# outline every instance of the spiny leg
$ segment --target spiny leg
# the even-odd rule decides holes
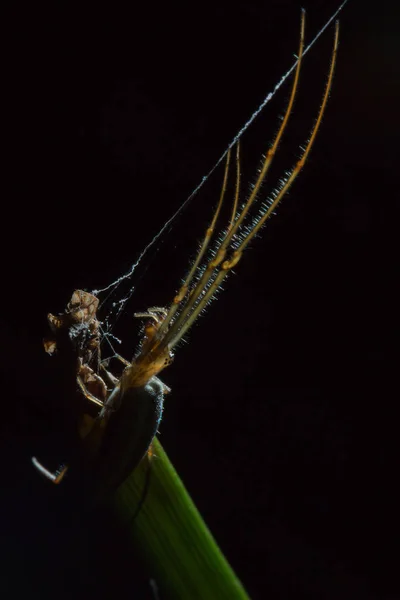
[[[334,71],[336,62],[339,34],[339,22],[336,20],[335,29],[334,42],[329,72],[321,105],[317,118],[303,153],[275,198],[266,211],[254,225],[249,234],[244,238],[239,247],[233,252],[231,260],[222,265],[223,270],[231,269],[240,259],[243,251],[260,230],[271,215],[290,188],[306,162],[314,142],[324,115],[332,84]]]
[[[230,158],[230,148],[227,153],[223,183],[218,204],[210,224],[206,231],[204,238],[192,267],[185,279],[185,280],[174,299],[162,324],[158,331],[158,338],[160,339],[169,326],[179,306],[186,296],[193,278],[202,259],[206,251],[213,234],[214,230],[220,211],[226,191],[229,170]]]
[[[225,250],[220,248],[229,234],[233,230],[239,197],[240,187],[240,146],[238,141],[236,148],[236,173],[235,196],[231,218],[224,238],[221,245],[216,251],[214,259],[209,262],[206,267],[198,282],[191,291],[187,300],[182,306],[182,311],[172,323],[170,331],[162,338],[162,330],[159,330],[157,337],[160,341],[160,349],[167,348],[170,338],[174,335],[174,331],[178,330],[182,323],[189,315],[201,298],[207,287],[216,275],[218,267],[225,257]],[[178,305],[174,306],[176,311]]]
[[[310,151],[313,145],[324,114],[332,83],[337,54],[339,31],[339,23],[336,21],[334,43],[329,73],[321,106],[315,123],[308,142],[300,158],[291,172],[289,176],[274,200],[266,211],[253,226],[251,230],[232,254],[231,258],[222,262],[221,269],[205,293],[201,297],[201,291],[197,296],[198,302],[189,316],[185,309],[186,320],[182,319],[182,324],[173,331],[173,335],[169,336],[168,342],[170,350],[177,344],[197,318],[212,297],[215,292],[221,285],[228,272],[238,263],[244,250],[261,228],[285,195],[302,169],[308,157]],[[240,215],[235,224],[240,220],[242,215]],[[171,329],[174,329],[175,322]]]
[[[171,350],[182,337],[180,332],[184,326],[185,333],[205,305],[204,298],[208,302],[212,295],[220,285],[221,281],[219,274],[216,275],[218,268],[223,262],[232,240],[255,201],[258,193],[264,181],[287,125],[293,106],[297,90],[304,46],[305,16],[305,11],[302,9],[298,60],[289,101],[283,120],[276,136],[264,159],[258,178],[243,209],[234,222],[231,219],[231,225],[228,229],[217,251],[215,258],[209,262],[204,272],[178,317],[173,323],[170,329],[160,343],[160,347],[165,348],[169,343]],[[240,177],[240,161],[237,153],[237,167],[235,200],[234,207],[235,213],[238,200]],[[202,307],[197,309],[200,302]],[[184,324],[189,321],[188,327]],[[213,292],[208,293],[207,288]],[[211,280],[216,276],[215,281]]]

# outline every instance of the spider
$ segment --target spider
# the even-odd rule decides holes
[[[45,342],[45,349],[52,354],[57,347],[57,336],[62,332],[67,332],[77,358],[77,383],[84,397],[100,409],[96,417],[81,425],[81,437],[85,443],[93,442],[96,449],[95,469],[107,480],[109,489],[116,488],[148,452],[161,420],[164,396],[170,390],[158,377],[162,370],[171,364],[174,350],[231,271],[239,262],[247,246],[258,233],[287,192],[304,166],[313,145],[325,111],[334,73],[338,45],[339,25],[336,21],[333,49],[328,77],[319,112],[308,141],[298,161],[289,173],[269,205],[261,209],[259,215],[246,227],[245,220],[254,204],[276,153],[291,114],[297,90],[304,47],[305,15],[302,11],[298,59],[288,105],[276,136],[264,158],[256,182],[243,206],[239,210],[240,184],[240,149],[237,141],[235,156],[235,192],[231,216],[225,232],[214,247],[211,260],[204,264],[203,259],[213,235],[226,192],[231,160],[231,149],[227,153],[223,180],[219,200],[194,262],[182,285],[168,308],[154,307],[133,316],[146,319],[143,338],[132,363],[117,355],[125,367],[119,380],[100,362],[97,314],[98,300],[94,295],[79,290],[75,291],[65,313],[57,317],[49,315],[48,320],[55,337]],[[31,459],[38,470],[55,483],[60,483],[69,467],[64,465],[54,474],[44,468],[36,458]]]

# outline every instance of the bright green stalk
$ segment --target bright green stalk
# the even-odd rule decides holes
[[[148,473],[148,462],[144,460],[117,491],[116,498],[116,508],[119,515],[123,520],[140,552],[148,566],[149,572],[156,581],[161,590],[171,598],[182,600],[249,600],[246,592],[219,548],[162,447],[156,438],[153,443],[154,456],[151,462],[151,470],[148,489],[143,505],[135,517],[139,503],[142,499]]]

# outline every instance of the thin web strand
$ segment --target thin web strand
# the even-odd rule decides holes
[[[115,290],[124,280],[129,279],[148,252],[162,235],[185,208],[199,191],[225,158],[228,152],[238,141],[278,91],[297,66],[298,61],[297,57],[295,62],[275,86],[272,92],[269,92],[257,109],[253,113],[249,119],[239,131],[207,174],[203,176],[200,182],[187,198],[166,222],[143,250],[136,261],[127,272],[105,287],[100,289],[95,289],[91,293],[95,295],[111,290]],[[303,58],[345,6],[349,0],[344,0],[338,8],[317,33],[313,39],[303,51]]]
[[[216,250],[215,256],[208,264],[204,270],[202,275],[178,317],[174,322],[165,337],[162,336],[162,327],[159,332],[159,338],[163,347],[165,347],[169,344],[170,340],[175,339],[178,331],[182,328],[185,321],[190,318],[192,312],[198,304],[211,283],[211,279],[215,277],[217,271],[220,265],[225,258],[226,252],[230,245],[233,237],[241,226],[249,210],[255,201],[258,193],[266,176],[277,150],[280,141],[286,129],[292,110],[298,87],[300,71],[302,60],[304,46],[305,26],[305,12],[303,8],[301,16],[300,36],[297,67],[293,80],[290,98],[280,127],[265,157],[256,182],[250,195],[243,206],[234,223],[231,227],[229,226],[221,242]]]
[[[207,292],[198,296],[199,300],[193,310],[179,326],[174,328],[174,325],[170,331],[172,333],[163,340],[163,345],[166,339],[169,347],[171,351],[182,338],[197,319],[199,315],[212,298],[226,277],[232,269],[240,260],[244,250],[248,244],[254,237],[287,192],[300,172],[306,161],[313,145],[325,111],[332,83],[336,60],[339,35],[339,22],[336,21],[334,42],[328,78],[319,112],[315,123],[312,129],[309,139],[301,157],[292,170],[286,182],[277,195],[275,199],[268,209],[254,225],[250,231],[233,253],[230,259],[226,260],[222,263],[221,268],[214,280],[207,288]]]

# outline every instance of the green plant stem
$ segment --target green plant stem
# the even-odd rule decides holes
[[[162,447],[156,437],[153,443],[154,455],[152,460],[150,474],[148,461],[144,460],[117,491],[115,501],[117,513],[122,518],[151,573],[161,590],[171,598],[177,599],[232,600],[249,600],[246,592],[219,548]],[[147,491],[143,504],[138,511],[146,485]]]

